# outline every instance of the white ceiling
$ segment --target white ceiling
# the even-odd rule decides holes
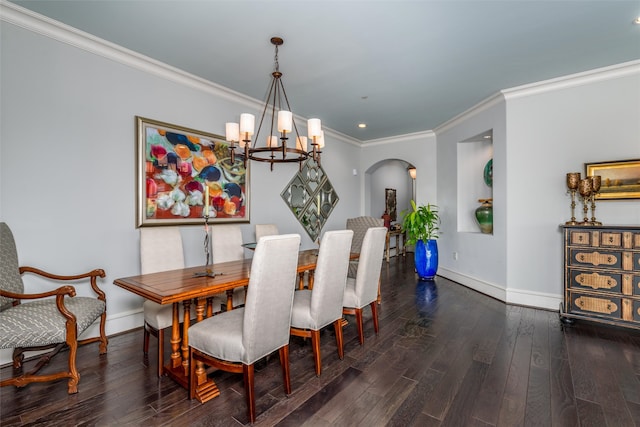
[[[640,1],[557,1],[483,1],[403,1],[314,1],[114,0],[13,0],[16,4],[257,99],[264,100],[273,66],[274,49],[269,40],[273,36],[283,37],[284,44],[279,51],[280,69],[292,109],[299,116],[321,118],[324,126],[363,141],[433,129],[500,90],[624,62],[640,59],[640,25],[634,25],[633,20],[640,15]],[[239,111],[220,118],[221,123],[238,119]],[[359,122],[368,123],[366,130],[356,127]]]

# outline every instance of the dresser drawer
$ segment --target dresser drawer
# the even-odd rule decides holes
[[[581,246],[590,247],[594,245],[592,242],[594,242],[593,235],[592,231],[580,230],[569,230],[568,240],[567,244],[574,246]]]
[[[569,271],[569,287],[577,289],[586,289],[611,292],[614,293],[622,293],[623,289],[622,285],[623,281],[622,273],[599,272],[595,271],[576,269],[571,268]]]
[[[633,270],[635,271],[639,271],[640,273],[640,252],[636,253],[633,253]]]
[[[622,260],[622,252],[620,251],[595,250],[587,248],[570,248],[569,255],[568,266],[584,266],[604,268],[615,269],[622,269],[623,265]]]
[[[618,320],[622,319],[622,298],[597,296],[590,294],[585,294],[577,292],[570,292],[570,303],[569,312],[574,313],[592,315]]]
[[[640,322],[640,300],[636,300],[633,304],[633,319],[636,321]]]
[[[633,295],[640,296],[640,275],[633,275],[632,278],[632,291]]]

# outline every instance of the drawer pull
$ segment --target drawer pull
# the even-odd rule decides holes
[[[576,280],[580,285],[594,289],[610,289],[615,288],[618,284],[616,280],[613,277],[601,275],[597,273],[585,274],[587,273],[582,273],[576,276]]]
[[[581,263],[587,263],[591,264],[595,266],[602,265],[615,265],[618,261],[617,257],[611,254],[602,254],[598,252],[586,252],[588,253],[581,252],[577,252],[575,256],[576,260]]]
[[[611,301],[605,300],[604,299],[581,296],[575,300],[576,305],[583,310],[605,314],[610,314],[615,312],[619,309],[617,305]]]

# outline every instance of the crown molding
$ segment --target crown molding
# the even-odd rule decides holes
[[[520,86],[502,90],[501,92],[507,101],[523,97],[575,87],[583,85],[596,83],[602,81],[611,80],[635,74],[640,74],[640,59],[632,61],[573,74]]]
[[[435,134],[443,133],[449,130],[464,121],[504,101],[504,96],[500,91],[482,101],[465,111],[445,122],[434,129]]]

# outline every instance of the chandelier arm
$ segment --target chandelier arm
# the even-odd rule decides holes
[[[273,78],[270,86],[267,98],[261,117],[258,128],[255,134],[254,142],[253,143],[253,147],[256,148],[256,144],[258,140],[258,138],[264,119],[267,110],[269,106],[269,100],[273,91],[274,87],[276,83],[275,78]]]

